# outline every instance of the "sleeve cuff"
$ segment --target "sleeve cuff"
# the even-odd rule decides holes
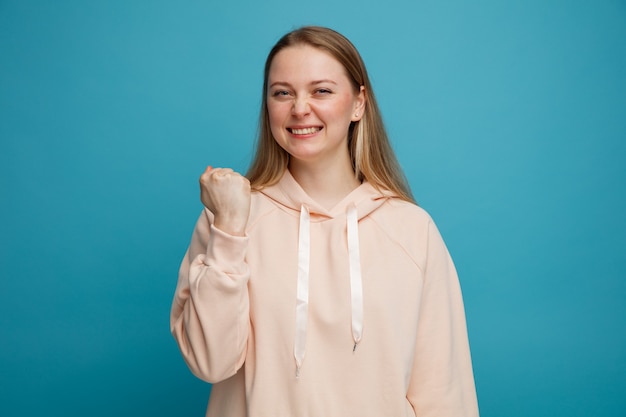
[[[248,236],[243,237],[230,235],[215,227],[211,223],[205,262],[208,266],[214,267],[228,274],[242,274],[246,272],[247,268],[245,263],[248,241]]]

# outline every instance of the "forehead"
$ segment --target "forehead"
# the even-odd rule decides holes
[[[337,82],[344,81],[349,82],[345,69],[342,64],[329,53],[323,50],[307,45],[296,45],[284,48],[275,55],[271,63],[268,76],[270,83],[283,81],[287,82],[308,81],[326,79],[331,79]]]

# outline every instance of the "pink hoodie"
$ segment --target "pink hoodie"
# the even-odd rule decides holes
[[[310,198],[287,171],[278,184],[253,193],[246,238],[229,235],[211,226],[212,213],[205,210],[199,219],[181,268],[171,313],[171,330],[189,367],[196,376],[213,384],[207,415],[211,417],[415,417],[478,416],[478,411],[461,292],[454,265],[432,219],[419,207],[375,190],[365,182],[331,210],[326,210]]]

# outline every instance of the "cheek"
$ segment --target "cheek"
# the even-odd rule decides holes
[[[344,117],[351,117],[353,111],[355,106],[355,101],[354,97],[350,94],[344,94],[335,104],[335,111],[340,114]]]
[[[280,127],[284,121],[285,112],[283,108],[284,106],[275,103],[273,104],[268,103],[267,107],[268,111],[268,117],[272,131],[276,128],[280,128]]]
[[[279,146],[284,150],[288,152],[287,148],[285,147],[287,143],[286,135],[286,131],[284,129],[285,120],[284,115],[284,110],[282,110],[282,106],[275,104],[271,106],[268,102],[267,108],[268,114],[269,126],[273,140]]]
[[[346,127],[350,124],[352,116],[352,100],[346,99],[339,102],[333,103],[333,105],[328,107],[329,108],[324,109],[324,114],[328,117],[326,117],[329,122],[331,121],[336,124],[342,127]]]

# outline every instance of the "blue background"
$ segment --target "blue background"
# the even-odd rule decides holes
[[[0,0],[0,245],[0,416],[165,416],[203,416],[210,386],[190,375],[169,332],[169,309],[181,260],[199,211],[197,178],[207,164],[245,169],[250,159],[260,100],[263,62],[270,47],[285,32],[303,24],[328,25],[346,34],[359,48],[367,64],[390,134],[420,204],[434,216],[457,264],[464,291],[480,406],[483,417],[626,416],[626,1],[566,1],[288,1],[35,1]]]

